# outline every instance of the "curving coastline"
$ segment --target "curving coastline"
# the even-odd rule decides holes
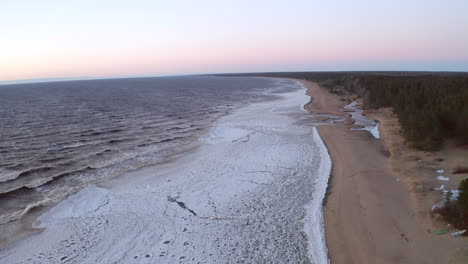
[[[313,136],[314,140],[318,146],[321,159],[319,167],[319,179],[318,183],[319,185],[314,194],[318,198],[313,200],[315,202],[306,206],[307,215],[305,225],[304,227],[309,238],[309,255],[313,261],[313,263],[330,263],[328,255],[328,249],[326,244],[325,231],[325,227],[323,211],[323,207],[329,183],[332,166],[332,161],[328,151],[316,127],[313,127]]]

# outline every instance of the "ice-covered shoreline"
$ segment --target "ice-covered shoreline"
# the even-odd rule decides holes
[[[37,227],[45,227],[44,232],[21,240],[0,253],[0,260],[10,263],[55,263],[59,261],[86,263],[155,263],[196,263],[200,261],[211,263],[226,263],[244,260],[248,262],[273,262],[277,263],[296,262],[328,263],[323,231],[322,203],[326,190],[331,163],[328,153],[315,128],[298,120],[297,115],[305,115],[301,107],[309,101],[303,88],[297,91],[281,94],[281,100],[253,104],[239,109],[219,120],[208,135],[202,138],[205,143],[200,148],[169,163],[136,171],[96,186],[91,186],[70,197],[39,218]]]

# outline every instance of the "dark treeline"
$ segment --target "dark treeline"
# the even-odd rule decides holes
[[[433,75],[411,76],[372,76],[368,75],[356,77],[358,85],[365,89],[365,106],[369,108],[392,107],[393,111],[399,119],[404,137],[417,148],[425,150],[439,150],[442,145],[444,139],[455,139],[458,143],[463,145],[468,144],[468,76],[441,76]]]
[[[429,75],[444,76],[467,76],[468,78],[468,73],[456,72],[436,72],[438,73],[430,72],[409,72],[387,71],[336,71],[328,72],[325,71],[321,72],[272,72],[250,73],[236,73],[216,74],[214,75],[221,76],[243,76],[266,77],[291,78],[298,79],[302,79],[312,81],[318,81],[316,82],[335,80],[342,80],[347,77],[370,76],[379,76],[377,75],[386,76],[425,76]]]
[[[286,73],[268,73],[230,74],[232,75],[294,78],[320,82],[326,87],[334,90],[343,89],[358,94],[363,98],[365,107],[369,108],[392,107],[400,122],[405,139],[416,148],[424,150],[440,150],[444,139],[453,139],[461,145],[468,145],[468,73],[440,72],[436,73],[426,72],[298,72]]]

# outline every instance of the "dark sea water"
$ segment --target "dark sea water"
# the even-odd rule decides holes
[[[285,90],[296,87],[292,81],[261,78],[227,77],[169,77],[165,78],[145,78],[75,81],[0,86],[0,225],[20,218],[31,208],[56,202],[90,184],[145,166],[165,161],[170,156],[187,150],[197,145],[197,139],[219,117],[238,107],[251,102],[272,99],[271,92]]]

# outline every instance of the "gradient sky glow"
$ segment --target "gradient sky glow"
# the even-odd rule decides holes
[[[126,1],[120,0],[0,0],[0,81],[37,78],[147,76],[224,72],[280,71],[377,70],[409,70],[468,71],[468,0],[395,0],[391,1],[359,0],[350,1],[346,0],[291,0],[287,1],[263,0],[189,0],[185,1],[139,0]]]

